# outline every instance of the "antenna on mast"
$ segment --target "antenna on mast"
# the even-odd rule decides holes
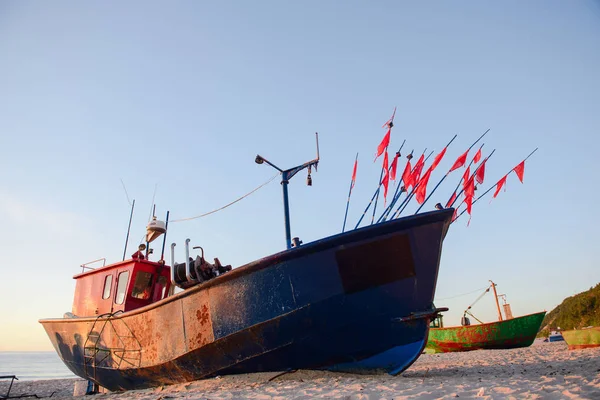
[[[128,227],[125,244],[123,256],[123,262],[125,259],[127,250],[128,240],[130,232],[131,222],[132,224],[132,219],[135,203],[135,199],[133,199],[133,201],[131,205],[131,209],[129,222]]]

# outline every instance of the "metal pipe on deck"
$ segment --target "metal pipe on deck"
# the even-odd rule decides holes
[[[186,260],[185,258],[186,272],[186,278],[188,282],[193,282],[193,279],[191,275],[190,265],[189,258],[189,244],[190,240],[188,237],[185,242],[185,254]]]

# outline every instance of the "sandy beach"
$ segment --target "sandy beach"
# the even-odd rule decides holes
[[[108,399],[127,398],[142,400],[175,399],[300,399],[319,398],[338,399],[446,399],[450,398],[517,399],[555,399],[580,398],[587,399],[600,398],[600,348],[570,351],[564,342],[552,343],[536,343],[529,348],[506,350],[482,350],[463,353],[423,354],[409,369],[399,376],[379,375],[362,375],[303,370],[278,376],[278,373],[260,373],[219,377],[182,384],[126,392],[94,395],[96,399]],[[10,397],[31,394],[36,394],[40,397],[50,396],[54,391],[52,398],[72,398],[75,379],[15,382]]]

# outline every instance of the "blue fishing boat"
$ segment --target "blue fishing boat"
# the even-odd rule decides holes
[[[289,170],[282,170],[286,224],[286,250],[233,269],[206,260],[203,252],[194,259],[190,257],[189,240],[185,242],[185,263],[175,263],[175,243],[172,247],[171,266],[141,258],[134,258],[83,272],[75,276],[76,288],[72,311],[61,318],[40,320],[61,359],[75,374],[111,391],[146,388],[227,374],[300,369],[323,369],[358,372],[381,370],[396,374],[404,370],[421,354],[426,342],[430,320],[438,315],[433,303],[443,240],[450,224],[454,209],[439,210],[383,222],[304,244],[290,238],[287,181],[301,169],[317,165],[315,160]],[[156,232],[165,233],[169,214],[166,224],[149,227],[148,237],[157,238]],[[257,156],[257,163],[266,162],[264,158]],[[183,290],[173,294],[174,286]]]

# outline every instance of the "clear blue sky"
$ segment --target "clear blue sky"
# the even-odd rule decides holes
[[[373,164],[373,154],[384,133],[381,126],[398,106],[391,147],[395,149],[406,138],[406,150],[441,149],[454,133],[459,135],[430,182],[436,183],[458,155],[489,127],[484,150],[497,149],[487,168],[486,189],[536,147],[540,150],[527,162],[524,185],[511,175],[506,192],[490,204],[486,199],[476,204],[470,228],[464,218],[452,226],[444,245],[436,297],[440,300],[487,286],[488,278],[496,281],[500,293],[506,293],[516,316],[554,307],[565,297],[587,289],[600,280],[597,257],[598,217],[593,211],[598,201],[600,97],[600,5],[597,1],[411,2],[314,1],[292,2],[269,1],[77,2],[2,1],[0,5],[0,202],[2,261],[0,287],[0,350],[44,350],[52,347],[37,319],[60,316],[71,309],[75,275],[81,263],[105,256],[110,263],[121,259],[130,209],[120,179],[136,204],[128,256],[142,238],[156,188],[157,213],[162,217],[170,209],[172,218],[191,217],[224,205],[269,179],[274,170],[253,163],[257,152],[285,169],[314,157],[314,132],[319,131],[322,162],[309,188],[302,172],[290,184],[292,233],[306,242],[340,232],[354,155],[360,151],[358,177],[350,209],[350,221],[355,223],[377,185],[379,163]],[[177,241],[178,261],[183,259],[183,240],[188,237],[212,256],[235,267],[285,248],[280,184],[273,182],[240,203],[210,217],[170,225],[168,242]],[[451,309],[446,323],[458,323],[462,311],[478,294],[436,302]],[[491,295],[473,310],[478,317],[493,321],[495,314]],[[460,174],[451,175],[428,206],[447,199]]]

